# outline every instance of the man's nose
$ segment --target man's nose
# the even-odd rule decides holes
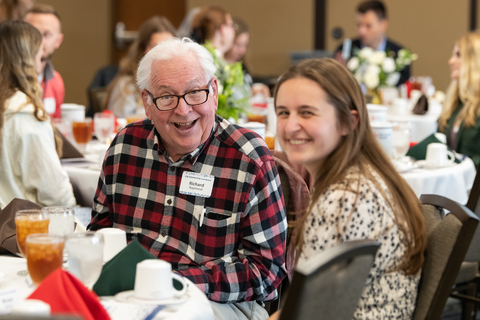
[[[180,115],[185,115],[189,113],[191,111],[192,107],[193,106],[188,105],[185,100],[183,96],[182,98],[179,98],[179,100],[177,108],[175,110],[176,113]]]

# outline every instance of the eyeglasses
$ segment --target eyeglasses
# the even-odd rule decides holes
[[[166,95],[155,98],[153,97],[152,93],[146,90],[155,105],[159,111],[166,111],[174,109],[178,106],[181,97],[186,103],[191,106],[199,105],[204,103],[208,100],[209,90],[211,79],[207,85],[207,89],[199,89],[188,92],[182,95]]]

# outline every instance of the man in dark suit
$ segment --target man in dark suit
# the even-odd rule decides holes
[[[346,59],[342,56],[343,44],[338,47],[335,53],[335,58],[345,64],[348,59],[352,57],[355,51],[364,47],[370,47],[375,50],[382,51],[386,51],[388,56],[396,57],[402,46],[394,42],[387,38],[386,33],[388,26],[387,14],[385,6],[381,1],[376,0],[372,0],[361,3],[358,7],[356,19],[359,38],[352,40],[350,52],[347,55]],[[398,85],[405,83],[410,77],[410,66],[407,66],[400,72],[401,76],[399,80]]]

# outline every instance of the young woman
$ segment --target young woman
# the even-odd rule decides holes
[[[443,110],[439,120],[439,131],[447,135],[447,144],[454,150],[471,158],[477,167],[480,161],[480,145],[478,142],[480,139],[480,35],[476,33],[469,33],[458,40],[454,47],[452,57],[448,60],[451,70],[451,83],[446,98]]]
[[[143,23],[139,29],[138,37],[130,47],[127,55],[121,60],[118,73],[107,88],[105,105],[118,117],[123,118],[143,111],[143,104],[141,101],[140,91],[135,83],[136,73],[139,62],[144,55],[157,44],[165,40],[173,38],[176,34],[175,29],[167,18],[159,16],[154,16]]]
[[[61,166],[55,147],[54,131],[42,102],[42,91],[38,81],[38,73],[42,71],[41,58],[43,53],[42,38],[40,32],[28,23],[20,21],[5,21],[0,24],[0,176],[0,208],[4,208],[14,198],[26,199],[44,206],[72,206],[76,203],[71,185],[67,174]]]
[[[311,201],[306,213],[296,226],[298,236],[294,241],[297,251],[297,263],[301,264],[317,254],[341,242],[359,239],[375,239],[382,243],[377,254],[353,319],[411,319],[414,310],[426,242],[426,236],[421,204],[406,182],[401,178],[376,140],[370,126],[364,98],[360,87],[350,72],[333,58],[305,60],[292,67],[281,76],[274,93],[277,117],[277,136],[291,163],[303,164],[315,180],[311,195]]]

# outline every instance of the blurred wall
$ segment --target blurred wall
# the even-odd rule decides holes
[[[86,90],[98,69],[110,63],[111,33],[110,29],[111,9],[111,0],[39,0],[38,2],[48,3],[54,6],[59,13],[62,19],[62,30],[64,34],[64,40],[61,46],[55,53],[52,60],[55,68],[63,77],[65,84],[65,102],[70,103],[87,104],[87,97]]]

